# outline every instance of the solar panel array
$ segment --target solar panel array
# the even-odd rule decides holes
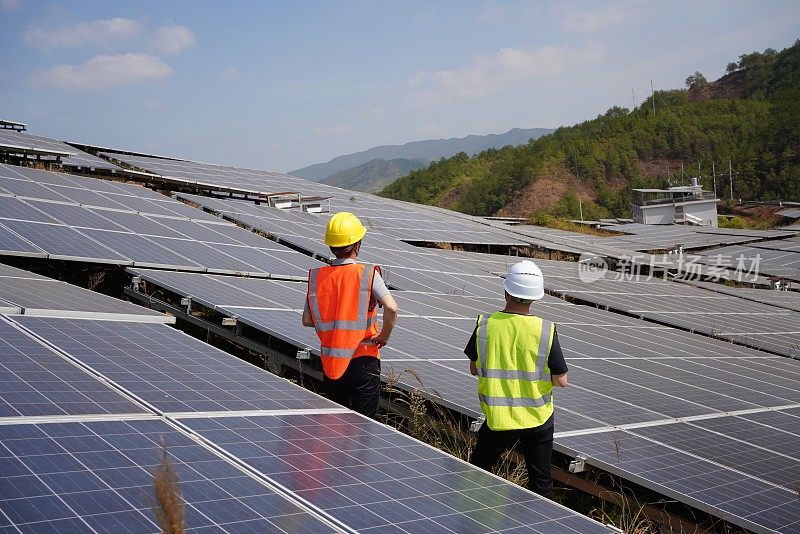
[[[797,354],[796,346],[800,341],[800,321],[797,312],[714,292],[684,284],[679,284],[654,277],[643,279],[628,278],[620,273],[609,272],[599,280],[582,280],[578,266],[565,270],[559,262],[538,261],[545,275],[545,287],[558,294],[659,323],[723,339],[788,356]]]
[[[164,323],[174,323],[174,319],[152,310],[62,282],[7,265],[0,264],[0,301],[8,307],[1,313],[22,314],[30,316],[48,316],[96,318],[133,318],[140,321],[148,321]]]
[[[422,528],[444,532],[450,528],[489,533],[503,527],[536,532],[608,532],[608,528],[363,416],[350,412],[315,394],[163,324],[126,320],[103,320],[17,315],[0,317],[0,529],[12,531],[161,532],[153,510],[153,473],[162,460],[159,452],[164,445],[179,476],[187,531],[199,530],[292,532],[417,532]],[[48,279],[16,269],[3,271],[4,275],[46,283]]]
[[[779,249],[767,248],[779,242],[767,242],[758,246],[751,244],[744,246],[733,246],[711,249],[703,253],[706,263],[713,265],[723,263],[736,262],[740,257],[751,263],[757,263],[759,272],[768,275],[779,276],[800,282],[800,251],[792,244],[788,245],[781,243]]]
[[[708,459],[687,440],[675,447],[676,432],[704,425],[735,425],[738,419],[778,413],[791,416],[800,403],[797,362],[773,354],[786,352],[783,343],[793,336],[791,311],[663,281],[636,282],[621,287],[614,280],[598,281],[584,295],[575,266],[543,261],[546,278],[561,287],[555,292],[579,294],[584,300],[661,323],[557,301],[550,296],[536,306],[537,313],[556,322],[570,365],[570,389],[557,392],[557,448],[570,454],[586,454],[588,461],[752,530],[794,531],[800,506],[786,499],[786,485],[795,472],[789,464],[782,485],[727,460]],[[205,433],[215,454],[224,456],[247,450],[246,471],[271,484],[298,488],[292,494],[313,495],[326,505],[320,519],[335,525],[369,525],[375,529],[461,528],[494,526],[467,512],[469,491],[450,496],[437,517],[408,515],[415,493],[387,494],[385,479],[378,485],[375,471],[359,469],[352,472],[323,465],[313,474],[264,451],[267,442],[287,447],[310,443],[297,426],[332,427],[370,443],[381,443],[383,427],[352,430],[352,417],[303,403],[283,390],[261,389],[238,374],[242,370],[211,357],[204,350],[183,348],[183,339],[169,339],[173,353],[166,355],[158,344],[140,341],[159,338],[160,325],[90,328],[78,320],[22,317],[17,321],[45,343],[64,346],[64,357],[118,386],[153,413],[167,413],[167,423],[188,433]],[[400,303],[402,313],[391,343],[383,352],[384,379],[405,390],[421,390],[428,398],[473,417],[478,414],[475,384],[462,351],[474,325],[475,314],[500,307],[501,283],[496,274],[517,258],[464,254],[411,247],[402,241],[508,244],[525,242],[568,251],[605,250],[615,258],[631,254],[638,237],[615,241],[546,229],[505,227],[438,210],[347,192],[281,174],[126,155],[125,162],[179,181],[262,192],[293,191],[331,196],[331,209],[354,211],[370,228],[361,258],[386,266],[384,273]],[[317,346],[313,330],[299,326],[305,284],[185,272],[173,273],[135,268],[130,271],[151,285],[181,295],[300,348]],[[328,215],[273,209],[240,200],[178,195],[316,256],[328,258],[329,252],[319,241]],[[177,209],[162,198],[128,200],[119,218],[101,217],[116,224],[132,217],[147,219],[148,231],[163,225],[165,233],[129,232],[185,258],[186,222],[214,231],[217,241],[193,240],[238,259],[251,242],[230,249],[240,230],[204,214],[205,221],[186,221],[187,212],[168,218],[166,213],[139,214],[142,200],[165,210]],[[67,218],[72,222],[99,224],[98,219],[60,207],[47,212],[29,199],[59,200],[62,191],[49,173],[39,181],[4,178],[0,185],[23,205],[5,201],[19,216]],[[25,218],[8,221],[20,231],[0,226],[0,249],[44,239],[53,227],[72,226]],[[649,455],[634,447],[611,446],[618,465],[610,469],[607,452],[591,438],[625,434],[653,445]],[[697,242],[731,243],[787,236],[792,234],[710,231]],[[665,450],[699,471],[710,467],[712,478],[677,479],[673,464],[659,461]],[[672,324],[694,331],[694,321],[724,316],[729,329],[705,328],[705,338],[662,325]],[[437,486],[406,472],[397,480],[435,500]],[[119,184],[80,188],[86,204],[118,199],[102,188]],[[219,268],[219,253],[194,251],[200,270]],[[109,238],[114,229],[74,225],[95,242]],[[306,410],[301,414],[259,414],[273,396],[283,411]],[[747,343],[754,326],[769,333],[768,344]],[[795,433],[777,433],[774,447],[792,448]],[[772,352],[749,349],[712,338],[727,336]],[[742,439],[741,454],[756,456],[763,449]],[[668,298],[677,295],[690,311],[672,312]],[[712,306],[747,306],[739,315]],[[752,491],[732,496],[733,482]],[[294,253],[285,260],[289,264],[309,257]],[[349,497],[363,493],[375,507]],[[186,363],[200,359],[210,363],[197,369]],[[560,528],[573,520],[566,516],[555,519]],[[345,492],[329,480],[347,480]],[[276,437],[286,425],[291,438]],[[128,241],[117,244],[120,249],[135,246]],[[518,525],[498,519],[503,528]],[[299,451],[296,461],[308,461]]]
[[[800,312],[800,293],[793,291],[789,291],[743,287],[735,287],[713,282],[690,281],[686,283],[717,293],[734,296],[743,299]]]
[[[141,187],[3,165],[0,170],[0,197],[0,249],[7,255],[32,256],[71,260],[213,272],[246,273],[292,278],[305,277],[308,269],[320,265],[318,261],[203,212]]]
[[[605,467],[603,454],[593,455],[594,449],[574,448],[583,436],[606,435],[615,428],[631,432],[649,430],[648,439],[662,448],[672,447],[669,433],[659,436],[658,430],[685,421],[726,421],[746,413],[764,413],[800,405],[800,362],[663,326],[649,326],[639,320],[601,310],[564,303],[544,302],[536,305],[536,313],[558,323],[559,337],[570,367],[570,388],[556,393],[556,448],[573,455],[576,450]],[[501,307],[500,299],[395,291],[401,312],[389,346],[382,350],[383,382],[406,391],[420,391],[426,398],[471,417],[479,416],[474,377],[469,375],[467,361],[462,351],[473,329],[475,314]],[[135,269],[131,272],[158,287],[183,295],[300,348],[309,347],[316,353],[317,340],[313,330],[301,326],[300,311],[305,293],[305,284],[186,273],[168,273]],[[656,472],[648,486],[756,531],[774,528],[774,523],[755,514],[730,514],[739,507],[749,510],[769,498],[781,501],[774,513],[788,526],[800,521],[800,502],[793,505],[779,489],[761,480],[757,473],[740,474],[734,465],[715,466],[721,477],[693,488],[677,477],[664,487],[659,486],[668,475],[669,465],[659,464],[659,457],[628,459],[626,448],[620,454],[621,476],[640,481],[640,468]],[[739,497],[736,506],[720,503],[718,496],[730,476],[757,490],[750,498]],[[757,454],[755,447],[745,445],[742,449]],[[670,283],[690,292],[701,290]],[[682,453],[687,461],[694,460],[690,453]],[[229,304],[241,300],[241,308]]]
[[[90,169],[121,170],[119,167],[93,155],[75,148],[65,143],[52,139],[6,129],[0,129],[0,148],[10,152],[17,149],[27,152],[34,151],[40,154],[52,154],[61,156],[61,166]]]

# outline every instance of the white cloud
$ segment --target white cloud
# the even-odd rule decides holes
[[[234,80],[239,79],[240,75],[239,70],[234,67],[228,67],[222,71],[221,75],[222,79],[230,81]]]
[[[422,133],[432,133],[436,132],[441,129],[438,125],[431,123],[427,123],[429,124],[424,124],[417,128],[417,132]]]
[[[0,0],[0,8],[4,11],[19,11],[21,8],[21,4],[19,0]]]
[[[153,36],[151,45],[154,50],[161,54],[168,55],[179,55],[187,48],[195,43],[195,37],[192,31],[188,27],[179,25],[164,26],[157,29]]]
[[[625,20],[631,18],[631,12],[629,7],[624,8],[612,5],[599,10],[593,11],[584,10],[572,12],[565,17],[562,24],[565,30],[579,32],[593,32],[616,25]]]
[[[380,118],[384,115],[386,111],[384,107],[376,107],[369,110],[368,115],[369,117],[374,118]]]
[[[80,65],[58,65],[54,67],[38,71],[31,76],[31,82],[34,87],[45,88],[49,87],[64,90],[100,90],[110,86],[132,84],[163,79],[171,74],[172,69],[159,58],[154,56],[138,53],[116,55],[99,55]]]
[[[53,28],[33,27],[25,32],[24,39],[27,44],[45,50],[51,50],[63,47],[74,47],[88,45],[105,48],[115,46],[125,42],[141,33],[143,28],[139,23],[131,19],[119,18],[78,23],[74,26],[61,28]]]
[[[596,60],[601,53],[594,45],[583,49],[570,49],[553,46],[546,46],[530,50],[507,48],[502,49],[492,56],[476,56],[470,66],[458,69],[441,70],[436,72],[417,74],[408,81],[415,89],[409,96],[409,104],[416,107],[422,107],[455,100],[481,97],[500,90],[509,85],[533,78],[545,78],[552,77],[587,60]]]
[[[354,128],[349,124],[343,123],[341,124],[337,124],[326,126],[321,126],[313,129],[312,132],[318,135],[343,135],[352,132]]]

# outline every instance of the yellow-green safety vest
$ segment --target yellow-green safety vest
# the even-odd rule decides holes
[[[539,427],[552,416],[554,409],[552,394],[552,384],[548,360],[555,328],[553,323],[534,316],[497,312],[483,315],[478,316],[476,338],[479,401],[489,427],[493,430],[507,430]]]

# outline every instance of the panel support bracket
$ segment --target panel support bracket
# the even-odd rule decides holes
[[[586,458],[582,456],[577,456],[574,460],[570,462],[568,469],[569,472],[575,474],[584,472],[586,469]]]

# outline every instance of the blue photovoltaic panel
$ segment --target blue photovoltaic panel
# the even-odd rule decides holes
[[[626,477],[646,486],[658,488],[658,491],[756,532],[796,533],[800,527],[800,504],[796,490],[784,488],[742,472],[738,467],[732,469],[720,464],[717,457],[709,460],[683,450],[669,442],[642,438],[638,429],[631,431],[615,431],[557,438],[556,448],[574,455],[585,456],[589,463]],[[706,442],[706,455],[727,454],[726,449],[717,447],[723,442],[713,439]],[[761,451],[751,450],[755,455]],[[652,427],[653,431],[662,427]]]
[[[53,218],[38,210],[19,199],[9,196],[0,196],[0,220],[11,219],[42,222],[56,222]]]
[[[475,532],[608,532],[608,528],[549,500],[543,498],[385,426],[354,413],[297,415],[182,420],[188,427],[242,459],[253,468],[357,531],[364,532]]]
[[[190,270],[203,270],[202,266],[163,247],[141,236],[132,233],[87,229],[82,229],[81,232],[105,246],[114,250],[125,251],[134,259],[134,265],[146,265],[179,268]]]
[[[53,151],[70,154],[61,157],[62,166],[118,170],[119,167],[88,153],[84,152],[58,140],[5,129],[0,129],[0,146],[5,145],[15,147],[23,147],[46,151]]]
[[[300,409],[337,407],[337,405],[313,393],[165,325],[106,321],[92,321],[65,319],[41,319],[22,316],[15,320],[54,345],[163,412]]]
[[[58,201],[66,201],[67,199],[55,190],[40,184],[21,179],[13,179],[4,177],[0,177],[0,191],[6,191],[20,197],[25,197]]]
[[[3,225],[32,242],[52,256],[90,259],[94,261],[102,261],[110,263],[131,264],[129,259],[101,245],[75,230],[66,226],[17,221],[4,221]]]
[[[127,212],[97,209],[92,209],[93,213],[109,219],[126,230],[143,235],[148,235],[181,238],[186,237],[177,231],[165,225],[176,219],[171,219],[155,217],[146,217],[134,212]],[[166,224],[159,224],[162,220]]]
[[[118,315],[122,318],[146,321],[169,322],[168,316],[147,308],[63,282],[47,278],[42,279],[21,277],[7,278],[0,272],[0,298],[19,306],[24,314],[40,316],[47,315],[97,317]]]
[[[0,254],[16,255],[23,256],[32,256],[45,257],[46,253],[34,245],[10,230],[0,222]]]
[[[10,324],[0,320],[0,417],[22,416],[143,413],[144,409],[135,404],[108,386]]]
[[[211,531],[220,532],[291,532],[314,534],[332,531],[331,525],[237,468],[164,421],[156,420],[70,422],[33,425],[0,425],[0,530],[31,532],[111,532],[161,533],[153,507],[153,472],[158,467],[160,444],[164,443],[179,478],[179,486],[185,505],[185,525],[188,532]]]
[[[107,219],[88,209],[72,204],[64,204],[29,200],[26,202],[45,213],[51,218],[44,222],[54,222],[54,220],[70,226],[121,231],[125,229],[113,222],[113,216]]]

